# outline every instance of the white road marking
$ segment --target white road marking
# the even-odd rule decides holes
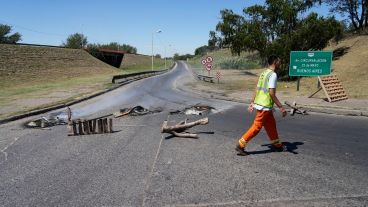
[[[6,160],[7,162],[8,154],[6,151],[9,147],[13,145],[19,138],[20,137],[15,137],[14,140],[2,149],[1,148],[0,152],[4,154],[5,159],[4,163]],[[1,164],[4,162],[0,163]]]
[[[151,180],[155,167],[160,151],[161,146],[164,139],[164,138],[163,134],[162,137],[160,141],[159,146],[157,150],[155,158],[151,168],[151,170],[147,178],[146,179],[145,189],[143,197],[142,206],[143,207],[145,206],[146,201],[147,197],[146,196],[147,192],[149,189]],[[168,115],[166,120],[169,121],[169,116],[171,115]]]

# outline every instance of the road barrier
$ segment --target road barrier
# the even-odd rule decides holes
[[[120,83],[124,82],[137,80],[150,77],[153,76],[159,75],[164,73],[168,71],[170,69],[164,69],[166,70],[154,71],[149,71],[136,73],[128,74],[119,75],[113,76],[112,81],[112,83]]]
[[[207,82],[215,83],[214,82],[214,77],[210,76],[206,76],[197,74],[197,78],[200,80]]]

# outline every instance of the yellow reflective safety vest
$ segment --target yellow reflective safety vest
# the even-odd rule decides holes
[[[261,73],[261,74],[258,81],[257,88],[256,96],[254,102],[255,104],[269,108],[272,108],[274,104],[274,102],[271,97],[269,91],[269,87],[268,85],[269,79],[273,72],[271,69],[268,69]]]

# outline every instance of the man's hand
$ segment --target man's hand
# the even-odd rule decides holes
[[[281,107],[280,110],[281,114],[282,112],[282,117],[285,117],[287,114],[287,112],[285,108]]]
[[[252,113],[254,109],[254,105],[255,104],[251,103],[250,104],[248,107],[248,112]]]

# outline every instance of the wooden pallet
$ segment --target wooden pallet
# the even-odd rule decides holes
[[[347,95],[341,83],[338,79],[336,75],[328,75],[326,76],[318,76],[318,79],[321,85],[321,86],[325,93],[329,102],[335,102],[348,99]]]

